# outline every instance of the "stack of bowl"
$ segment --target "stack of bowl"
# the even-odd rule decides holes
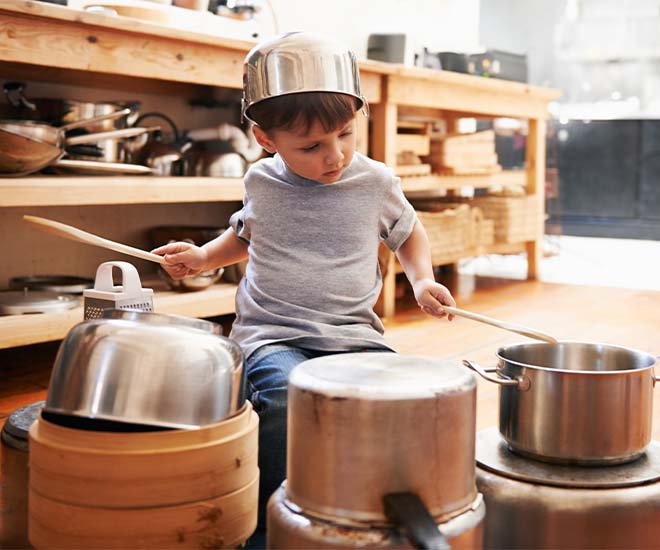
[[[213,323],[167,315],[128,311],[108,311],[103,318],[79,324],[70,331],[58,351],[45,406],[30,430],[28,533],[30,542],[37,548],[201,548],[232,547],[243,543],[256,528],[259,471],[257,463],[258,417],[243,396],[244,378],[242,356],[237,344],[219,335],[221,328]]]

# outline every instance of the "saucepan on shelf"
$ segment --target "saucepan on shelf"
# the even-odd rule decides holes
[[[153,129],[131,128],[71,137],[66,136],[66,131],[104,120],[118,118],[130,114],[130,109],[124,109],[116,112],[58,127],[41,122],[29,121],[6,120],[0,121],[0,176],[17,176],[30,174],[57,162],[65,154],[65,147],[93,143],[103,140],[116,140],[140,135]]]
[[[57,126],[94,118],[128,108],[130,112],[126,117],[115,119],[106,119],[94,124],[86,125],[87,130],[91,133],[103,132],[133,126],[138,116],[141,105],[139,101],[113,101],[93,102],[62,98],[28,98],[24,92],[27,84],[17,81],[8,81],[3,84],[3,89],[9,104],[8,108],[3,110],[4,118],[41,121]]]

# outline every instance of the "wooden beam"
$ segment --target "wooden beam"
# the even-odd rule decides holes
[[[536,210],[538,214],[536,237],[533,241],[527,243],[528,279],[539,279],[543,248],[545,201],[545,155],[546,121],[539,119],[530,119],[529,124],[526,152],[527,178],[527,192],[536,197]]]

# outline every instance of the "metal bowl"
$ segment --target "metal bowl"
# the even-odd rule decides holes
[[[221,327],[214,323],[196,319],[144,312],[111,310],[105,312],[103,318],[78,324],[71,329],[61,344],[54,364],[44,411],[52,414],[167,428],[196,428],[220,421],[237,413],[244,403],[244,377],[242,352],[237,344],[221,335]]]
[[[252,105],[263,100],[292,93],[320,91],[342,93],[354,96],[362,102],[362,107],[366,107],[367,102],[360,90],[359,70],[355,54],[350,50],[327,38],[310,33],[293,32],[282,35],[254,47],[247,55],[244,62],[244,91],[242,103],[242,115],[251,120],[249,110]]]

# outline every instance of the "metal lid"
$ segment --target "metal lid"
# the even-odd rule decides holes
[[[630,487],[644,484],[660,479],[660,442],[654,440],[647,447],[645,451],[638,459],[624,464],[608,466],[584,466],[551,464],[523,457],[512,452],[496,426],[477,432],[476,451],[476,458],[478,466],[491,472],[520,481],[550,486],[597,489]]]
[[[82,294],[85,289],[94,287],[94,279],[74,276],[62,275],[36,275],[32,276],[12,277],[9,282],[9,288],[17,290],[42,290],[59,293],[78,294]]]
[[[331,92],[347,94],[359,99],[362,103],[361,108],[366,107],[367,103],[360,90],[359,71],[355,53],[330,39],[310,33],[295,32],[281,35],[254,47],[247,55],[244,62],[243,84],[242,115],[251,120],[249,114],[250,107],[256,103],[269,98],[300,92]]]
[[[426,357],[412,356],[386,352],[381,353],[365,352],[361,353],[345,353],[325,356],[307,361],[297,366],[292,372],[289,380],[290,386],[333,396],[369,400],[404,399],[408,398],[423,399],[434,399],[442,395],[472,391],[476,389],[476,381],[474,376],[457,362]]]
[[[67,294],[60,294],[52,292],[23,290],[25,291],[4,291],[0,292],[0,314],[21,314],[34,313],[57,312],[64,311],[76,307],[79,303],[79,299],[75,296]]]

